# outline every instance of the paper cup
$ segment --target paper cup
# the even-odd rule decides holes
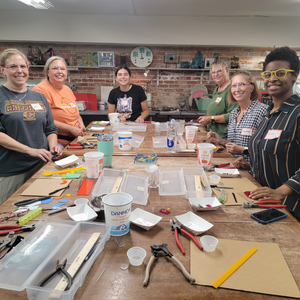
[[[122,193],[116,192],[118,193],[113,193],[106,195],[101,199],[104,205],[105,219],[106,224],[110,225],[110,234],[113,236],[122,236],[129,232],[130,224],[131,205],[133,198],[132,196],[126,193]]]
[[[119,132],[118,133],[119,149],[122,150],[131,150],[132,132],[128,131],[121,131]]]
[[[198,164],[202,166],[207,166],[211,165],[212,161],[214,145],[209,143],[199,143],[198,145],[197,143],[198,151]]]
[[[198,128],[199,127],[193,126],[185,126],[185,139],[187,143],[195,143],[196,141],[197,134]]]
[[[103,169],[103,159],[104,153],[100,152],[88,152],[84,154],[84,155],[86,166],[86,171],[87,177],[92,179],[97,178],[99,177]]]
[[[109,113],[108,116],[110,123],[112,126],[115,125],[119,124],[119,114],[117,113]]]

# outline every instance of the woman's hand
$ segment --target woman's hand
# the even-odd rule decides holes
[[[52,159],[52,155],[51,152],[45,149],[41,149],[29,148],[29,150],[27,152],[30,156],[42,158],[41,159],[46,162],[51,160]]]
[[[51,154],[53,155],[57,154],[55,155],[61,155],[62,154],[62,150],[59,146],[55,145],[57,146],[53,146],[50,150]]]
[[[211,116],[201,116],[197,119],[197,123],[198,123],[205,126],[210,123],[211,123]]]
[[[84,136],[85,134],[85,132],[83,130],[76,126],[72,126],[72,128],[70,128],[70,132],[72,136],[76,137],[80,136]]]
[[[216,144],[220,144],[222,139],[220,137],[217,133],[211,131],[207,133],[207,140],[212,143]]]
[[[230,152],[232,154],[243,154],[244,147],[239,146],[234,143],[233,143],[229,142],[231,143],[226,143],[226,145],[225,145],[228,152]]]
[[[139,117],[134,121],[137,123],[144,123],[144,119],[140,116],[141,117]]]
[[[233,163],[234,166],[239,169],[243,169],[248,170],[250,169],[250,164],[242,157],[240,157],[236,159]]]
[[[278,189],[272,189],[268,187],[260,187],[250,192],[249,198],[256,200],[261,200],[259,201],[266,200],[280,200],[284,198],[285,196],[278,191]]]

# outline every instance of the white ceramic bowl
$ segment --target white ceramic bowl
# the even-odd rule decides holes
[[[55,161],[55,164],[60,167],[63,168],[73,165],[79,161],[79,159],[76,155],[72,154],[74,155],[71,155],[67,157],[60,160]]]
[[[200,235],[200,234],[205,232],[214,226],[212,224],[200,217],[195,214],[196,213],[190,212],[186,213],[175,217],[180,224],[195,235]]]
[[[80,204],[73,207],[67,207],[67,211],[71,219],[72,219],[75,221],[91,221],[96,219],[97,215],[95,211],[87,204]]]
[[[189,198],[189,201],[193,209],[194,209],[197,211],[206,211],[215,210],[219,208],[222,204],[220,203],[216,197],[207,197],[203,198]]]
[[[131,212],[130,219],[131,223],[132,223],[147,230],[148,230],[155,226],[162,218],[162,217],[156,215],[148,212],[139,208],[136,208],[135,210]]]

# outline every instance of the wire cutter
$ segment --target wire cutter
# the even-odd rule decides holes
[[[10,231],[4,238],[1,242],[0,240],[0,252],[7,247],[9,247],[10,243],[12,243],[14,240],[14,234],[16,234],[12,231]]]
[[[243,202],[242,207],[245,208],[286,208],[286,205],[281,205],[280,206],[281,202],[280,200],[262,200],[264,201],[252,202]],[[275,205],[278,204],[280,205]]]
[[[161,245],[152,245],[150,246],[153,253],[147,265],[146,269],[146,273],[145,278],[143,284],[145,287],[148,283],[149,279],[149,273],[152,265],[155,259],[156,258],[157,258],[160,251],[162,251],[167,257],[171,258],[172,262],[176,265],[177,265],[187,279],[191,282],[195,282],[195,278],[192,277],[187,271],[180,261],[174,256],[172,254],[167,248],[167,244],[163,244]]]
[[[35,225],[34,224],[32,225],[27,225],[23,226],[17,225],[6,225],[0,226],[0,236],[3,236],[8,234],[13,231],[14,232],[22,232],[31,231],[35,229]],[[5,230],[6,229],[8,230]]]
[[[191,239],[200,250],[203,250],[203,248],[201,244],[189,233],[183,229],[177,224],[176,220],[172,219],[170,220],[171,230],[174,231],[175,240],[177,245],[181,251],[183,255],[185,255],[185,251],[179,240],[178,236],[178,232],[179,232]]]

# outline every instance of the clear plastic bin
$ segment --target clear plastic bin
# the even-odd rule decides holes
[[[124,174],[126,175],[122,183],[121,190],[121,192],[127,193],[131,195],[133,198],[133,203],[144,205],[146,205],[148,200],[148,176],[146,175],[132,172]]]
[[[186,190],[186,199],[192,198],[196,198],[211,197],[212,191],[204,169],[201,167],[184,167],[182,169],[184,177],[185,184]],[[200,183],[201,181],[201,175],[204,182],[204,188],[202,185],[202,191],[198,189],[196,189],[196,182],[200,179]],[[200,178],[199,177],[195,176],[200,176]]]
[[[117,177],[121,176],[124,180],[125,171],[124,170],[112,169],[104,168],[99,178],[98,179],[92,192],[92,196],[93,198],[101,195],[111,193],[111,191],[116,181]],[[119,186],[118,192],[120,191],[120,187]]]
[[[129,131],[146,132],[147,130],[147,124],[145,123],[120,123],[118,124],[113,126],[112,130],[115,131]]]
[[[154,148],[158,148],[167,147],[167,136],[153,136],[152,138],[153,142],[153,146]]]
[[[182,169],[162,169],[164,170],[159,170],[159,195],[163,196],[180,195],[184,195],[185,193],[185,186],[183,173]]]

